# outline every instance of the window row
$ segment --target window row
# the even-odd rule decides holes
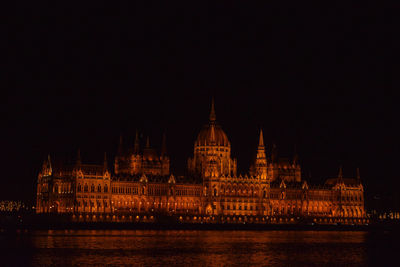
[[[193,189],[189,189],[183,188],[185,189],[176,189],[176,195],[179,196],[200,196],[200,191],[198,190]]]
[[[93,183],[90,187],[90,192],[95,192],[102,193],[100,192],[108,193],[108,185],[105,185],[103,188],[103,192],[102,190],[102,186],[99,184],[96,189],[96,187]],[[86,183],[83,187],[83,192],[89,192],[89,187]],[[77,192],[82,192],[82,185],[80,184],[78,184],[77,188]]]
[[[258,210],[258,206],[254,206],[254,208],[252,205],[246,206],[248,205],[241,206],[243,205],[232,205],[232,206],[228,204],[228,205],[225,206],[226,210],[242,210],[243,207],[243,210],[248,210],[253,211],[253,210],[257,211]]]
[[[112,193],[121,194],[136,194],[136,195],[138,194],[138,190],[140,190],[136,187],[127,187],[115,186],[117,187],[112,187]]]
[[[78,201],[77,203],[77,207],[95,207],[95,202],[93,201],[81,201],[83,202]],[[100,208],[101,207],[107,208],[108,206],[108,202],[104,201],[105,202],[97,201],[96,202],[96,207]]]

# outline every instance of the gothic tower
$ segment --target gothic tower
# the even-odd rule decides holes
[[[263,179],[267,179],[267,161],[263,136],[262,130],[260,130],[259,141],[258,145],[256,158],[253,166],[251,167],[250,174],[257,177],[258,178]]]
[[[237,164],[236,159],[232,159],[230,154],[231,152],[231,145],[227,136],[220,126],[216,121],[216,116],[214,104],[214,101],[212,100],[208,124],[204,125],[202,129],[198,135],[194,145],[194,153],[193,158],[188,158],[188,170],[190,174],[203,177],[210,175],[218,176],[222,175],[227,176],[231,175],[236,175]]]

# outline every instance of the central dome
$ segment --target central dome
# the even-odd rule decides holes
[[[209,118],[209,123],[203,126],[197,137],[196,141],[194,143],[194,150],[193,157],[188,159],[188,170],[190,174],[199,175],[202,177],[218,177],[219,175],[232,176],[236,176],[237,166],[237,160],[231,158],[231,144],[226,134],[222,129],[220,125],[216,123],[216,118],[213,99],[212,98],[211,111]]]
[[[226,134],[222,129],[216,122],[216,118],[214,105],[214,101],[212,98],[211,110],[209,118],[209,123],[203,127],[199,134],[198,133],[197,139],[195,143],[195,146],[206,146],[210,145],[215,146],[219,146],[230,147],[230,143]]]
[[[199,133],[196,141],[195,146],[201,146],[212,145],[229,147],[230,143],[226,134],[219,125],[210,123],[210,124],[204,126],[202,130]]]

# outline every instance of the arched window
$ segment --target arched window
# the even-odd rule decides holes
[[[214,188],[214,196],[217,196],[217,189]]]
[[[266,198],[266,191],[263,191],[263,198]]]
[[[84,186],[84,192],[88,192],[88,185],[86,183]]]
[[[54,193],[58,193],[58,184],[55,184],[54,189]]]
[[[99,184],[97,188],[97,191],[100,192],[101,192],[101,185]]]
[[[91,192],[95,192],[95,187],[93,183],[91,186]]]
[[[82,188],[81,190],[81,184],[78,184],[77,191],[80,192],[81,192]]]
[[[108,191],[108,186],[106,184],[104,187],[104,192],[107,193]]]

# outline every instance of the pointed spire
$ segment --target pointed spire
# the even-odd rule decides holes
[[[358,167],[356,170],[356,177],[358,181],[361,181],[360,175],[360,171]]]
[[[296,165],[298,161],[298,158],[297,147],[295,144],[294,149],[293,164]]]
[[[251,168],[252,175],[253,175],[259,178],[265,179],[267,175],[267,162],[263,137],[262,129],[260,129],[259,142],[257,150],[256,157],[254,164]]]
[[[139,153],[140,148],[139,137],[138,130],[136,130],[135,140],[134,147],[134,153],[137,154]]]
[[[47,159],[45,158],[43,162],[42,169],[42,174],[47,176],[51,176],[52,174],[52,168],[51,164],[50,155],[48,155]]]
[[[343,177],[343,173],[342,166],[340,166],[339,171],[338,178],[342,179]]]
[[[214,127],[215,128],[214,124],[211,125],[210,139],[211,143],[214,143],[216,140],[215,135],[215,131]]]
[[[146,144],[146,148],[150,148],[150,145],[149,136],[147,136]]]
[[[42,166],[42,169],[44,172],[47,167],[48,165],[48,160],[45,158],[44,158]]]
[[[52,173],[52,167],[51,163],[50,154],[48,154],[48,160],[47,158],[48,164],[48,168],[50,173]]]
[[[259,142],[257,150],[257,154],[256,158],[259,159],[266,159],[265,148],[263,137],[263,134],[262,129],[260,129]],[[266,164],[266,162],[263,162],[263,164]]]
[[[80,148],[78,148],[77,154],[77,158],[76,163],[77,165],[81,165],[81,159]]]
[[[273,143],[272,148],[271,157],[271,161],[274,163],[278,160],[277,155],[278,157],[277,152],[277,148],[275,143]]]
[[[214,122],[216,121],[216,117],[214,103],[214,97],[212,97],[211,108],[211,110],[209,118],[210,122]]]
[[[162,140],[161,155],[162,156],[166,156],[167,152],[166,137],[165,131],[163,134]]]
[[[259,141],[259,145],[257,146],[261,147],[264,147],[263,133],[261,128],[260,130]]]
[[[121,133],[119,140],[118,153],[118,155],[121,155],[123,151],[123,138]]]
[[[104,169],[107,169],[108,164],[107,161],[107,155],[105,151],[104,154],[104,160],[103,165]]]

